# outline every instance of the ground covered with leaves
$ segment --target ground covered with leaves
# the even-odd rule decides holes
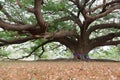
[[[0,80],[120,80],[120,62],[113,62],[95,61],[78,61],[80,60],[74,61],[70,61],[58,60],[56,61],[34,61],[30,62],[22,61],[1,61],[0,64]]]

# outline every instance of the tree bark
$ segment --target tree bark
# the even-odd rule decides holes
[[[81,48],[76,49],[72,50],[74,60],[75,59],[89,59],[89,58],[88,54],[90,50],[86,48],[85,49]]]
[[[76,59],[89,59],[88,53],[92,50],[92,46],[90,46],[85,44],[79,45],[80,44],[75,45],[71,45],[71,43],[68,48],[70,49],[73,55],[73,58]]]

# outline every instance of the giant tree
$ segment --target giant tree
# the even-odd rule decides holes
[[[88,56],[87,54],[93,49],[100,46],[113,45],[115,45],[120,44],[120,38],[119,40],[120,34],[120,19],[119,21],[120,15],[120,10],[119,12],[120,6],[120,0],[6,0],[2,2],[0,2],[0,26],[2,30],[0,32],[1,34],[2,32],[11,33],[5,37],[1,35],[0,38],[0,46],[2,46],[14,44],[18,44],[33,40],[44,40],[42,44],[37,46],[33,51],[33,52],[41,46],[44,52],[44,48],[43,46],[48,43],[54,42],[58,42],[64,45],[68,48],[70,49],[74,56],[74,58],[87,58]],[[96,32],[98,34],[95,36]]]

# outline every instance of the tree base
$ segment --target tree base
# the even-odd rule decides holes
[[[88,55],[89,54],[74,54],[74,59],[79,59],[86,60],[90,59]]]

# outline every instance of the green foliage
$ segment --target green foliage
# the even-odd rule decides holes
[[[62,11],[64,8],[65,10],[65,4],[66,4],[68,0],[62,0],[62,2],[57,3],[57,2],[50,0],[45,4],[46,5],[42,8],[46,11],[51,11],[55,12]]]
[[[116,16],[117,15],[110,14],[105,17],[103,18],[106,20],[108,20]]]
[[[58,31],[62,29],[67,30],[71,30],[73,28],[66,23],[64,22],[55,22],[57,23],[53,23],[53,25],[49,28],[48,29],[49,32],[52,32],[58,30]]]
[[[98,29],[92,32],[90,36],[90,39],[99,37],[105,35],[106,35],[110,33],[115,33],[119,31],[119,29],[113,28],[107,28],[105,29]]]
[[[19,21],[26,23],[24,24],[29,24],[27,23],[31,24],[35,24],[36,22],[35,16],[32,14],[28,12],[26,12],[26,6],[29,7],[31,7],[32,6],[33,8],[33,0],[21,0],[21,2],[23,6],[22,8],[19,8],[19,6],[14,6],[16,5],[14,0],[6,0],[5,4],[4,2],[1,2],[5,9],[0,11],[1,13],[4,12],[9,12],[9,14],[12,18],[7,19],[12,22],[16,20]]]
[[[114,46],[112,47],[107,47],[106,51],[104,48],[106,47],[100,48],[95,49],[93,52],[89,52],[91,53],[89,54],[91,58],[104,59],[109,59],[116,60],[120,60],[120,51],[119,47]]]
[[[44,55],[44,53],[41,57],[45,59],[47,59],[48,55]]]
[[[11,54],[10,53],[9,51],[5,51],[3,47],[1,47],[0,50],[0,57],[7,57]]]
[[[35,3],[34,2],[33,0],[20,0],[22,4],[22,5],[26,7],[27,6],[31,6]]]
[[[5,30],[4,31],[0,31],[0,38],[7,40],[13,40],[19,38],[23,38],[27,36],[26,34],[19,34],[15,31],[11,31]]]
[[[13,31],[9,31],[5,30],[4,31],[0,31],[0,38],[9,39],[14,39],[14,35],[17,33]]]

